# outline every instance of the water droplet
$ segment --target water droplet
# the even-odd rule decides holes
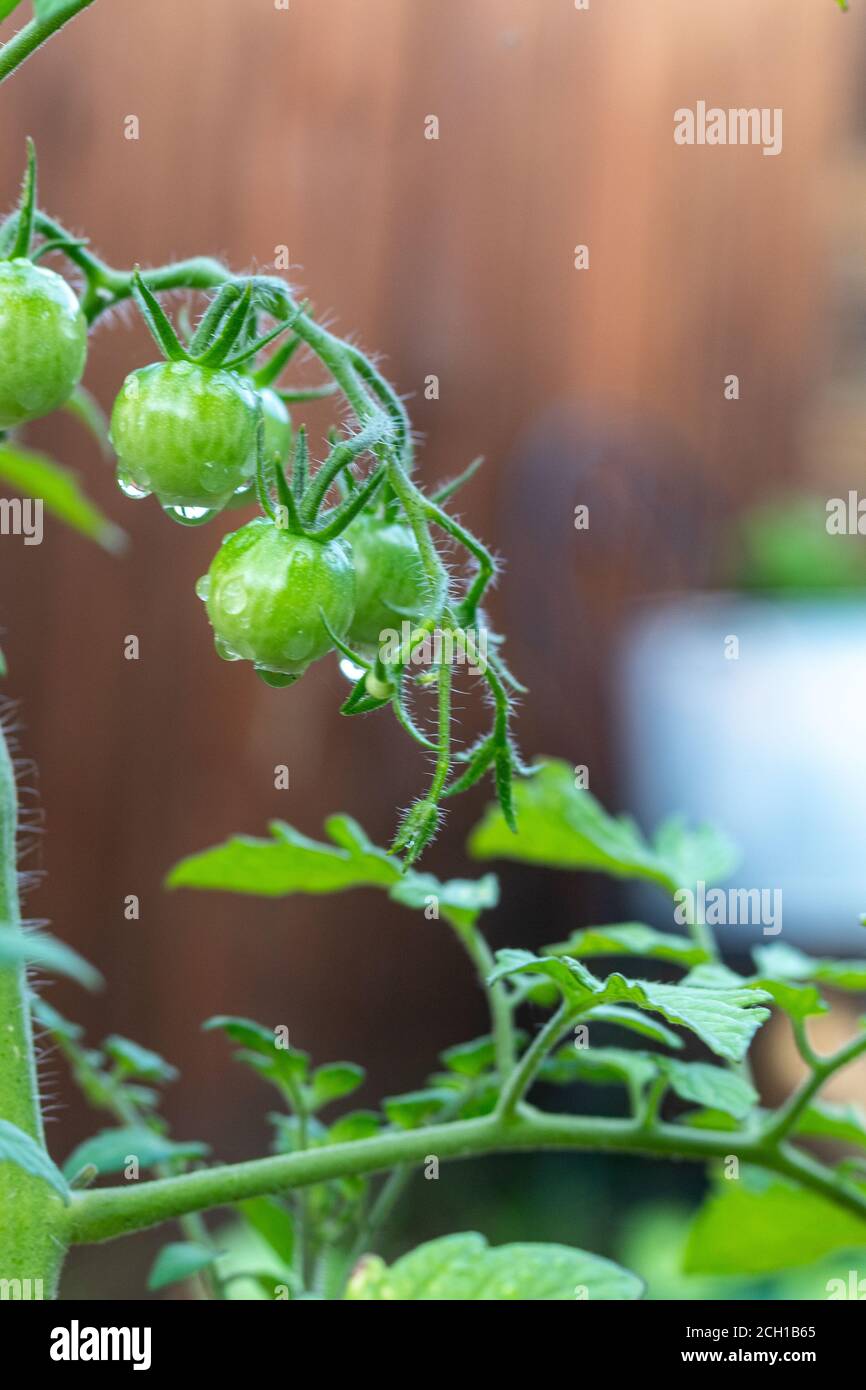
[[[236,615],[241,614],[248,603],[248,595],[243,581],[236,578],[228,581],[219,589],[219,605],[227,614]]]
[[[201,466],[199,476],[201,484],[205,491],[213,494],[224,493],[226,489],[226,476],[225,469],[215,462],[206,460]]]
[[[295,683],[300,677],[296,675],[289,675],[284,673],[272,671],[258,665],[254,668],[256,673],[263,682],[268,685],[275,688],[285,688]]]
[[[206,574],[197,580],[195,586],[195,592],[202,601],[207,601],[210,593],[211,583],[210,575]]]
[[[171,519],[185,526],[196,526],[204,524],[213,519],[218,513],[219,509],[189,506],[176,506],[169,504],[161,503],[164,511]]]
[[[364,668],[360,667],[344,656],[339,660],[339,669],[344,676],[350,683],[355,684],[365,673]]]
[[[139,500],[145,498],[150,495],[149,490],[141,487],[133,481],[130,475],[124,469],[118,469],[117,474],[117,482],[120,489],[126,497],[135,500]]]
[[[217,654],[223,660],[232,662],[243,659],[221,638],[216,635],[214,643]]]

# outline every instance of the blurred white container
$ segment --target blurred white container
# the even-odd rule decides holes
[[[760,924],[727,928],[728,945],[784,939],[816,952],[866,952],[866,933],[858,918],[866,909],[866,603],[862,596],[801,600],[712,595],[679,597],[642,606],[624,635],[616,674],[624,803],[648,831],[670,813],[681,811],[692,821],[711,821],[729,833],[742,850],[742,861],[729,883],[734,887],[782,890],[783,928],[781,935],[764,935]]]

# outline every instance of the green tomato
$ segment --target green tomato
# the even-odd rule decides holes
[[[284,464],[289,458],[293,436],[292,424],[288,409],[278,394],[270,388],[262,388],[258,393],[262,408],[264,420],[264,445],[267,458],[273,458],[276,454]]]
[[[83,374],[87,352],[87,323],[77,298],[65,280],[54,272],[23,259],[0,262],[0,429],[9,429],[50,413],[68,399]]]
[[[259,517],[225,537],[206,575],[197,585],[196,592],[205,601],[218,653],[227,660],[252,660],[264,678],[274,684],[286,684],[331,650],[334,644],[320,616],[324,613],[333,632],[342,640],[347,633],[354,609],[355,579],[350,550],[340,539],[324,543],[290,534],[266,517]]]
[[[235,493],[248,486],[256,471],[257,435],[260,406],[257,392],[247,380],[234,372],[182,362],[159,362],[132,372],[125,380],[112,410],[111,437],[118,460],[118,482],[127,495],[139,497],[154,493],[166,509],[179,511],[178,520],[205,520],[224,507]]]
[[[428,589],[416,541],[410,527],[400,522],[387,523],[376,517],[364,516],[350,526],[345,535],[351,544],[356,576],[356,597],[355,612],[349,632],[350,641],[364,646],[379,645],[384,631],[398,629],[402,621],[416,617],[423,610]]]

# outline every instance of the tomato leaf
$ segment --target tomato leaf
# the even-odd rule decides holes
[[[470,836],[469,851],[475,858],[501,858],[562,868],[594,870],[622,878],[656,882],[672,893],[702,880],[708,883],[724,878],[737,863],[737,855],[728,839],[709,827],[690,830],[679,819],[666,822],[649,843],[631,818],[610,816],[588,790],[575,788],[573,769],[561,760],[543,760],[533,776],[514,784],[514,810],[521,832],[514,837],[500,808],[492,806]]]
[[[395,902],[416,909],[424,909],[434,902],[441,916],[459,928],[473,923],[480,913],[498,903],[499,885],[492,873],[476,881],[458,879],[443,883],[431,875],[405,871],[400,859],[375,846],[356,822],[347,816],[334,816],[325,823],[332,844],[312,840],[282,821],[270,824],[271,840],[236,835],[227,842],[182,860],[167,874],[167,886],[234,892],[262,896],[285,896],[295,893],[328,894],[364,887],[383,888]]]
[[[96,990],[102,983],[102,978],[97,970],[66,944],[44,933],[20,930],[9,926],[0,925],[0,968],[27,963],[43,968],[47,971],[74,979],[87,989]]]
[[[67,1204],[69,1199],[69,1191],[66,1179],[54,1163],[44,1148],[31,1136],[17,1126],[6,1120],[0,1119],[0,1162],[10,1162],[29,1174],[42,1179],[50,1185]]]
[[[0,446],[0,478],[25,496],[41,500],[46,510],[71,527],[112,553],[119,553],[127,543],[125,533],[107,518],[81,491],[74,474],[40,453],[4,442]]]
[[[142,1169],[173,1160],[203,1158],[209,1151],[209,1146],[203,1143],[174,1141],[155,1131],[142,1127],[129,1126],[102,1131],[77,1147],[62,1166],[67,1177],[72,1177],[84,1167],[92,1164],[100,1175],[122,1171],[131,1158],[135,1158]]]
[[[785,1181],[746,1168],[737,1180],[723,1181],[700,1210],[690,1230],[684,1258],[685,1271],[690,1274],[742,1275],[767,1273],[810,1263],[838,1250],[866,1250],[866,1222],[825,1197]]]
[[[517,1301],[632,1300],[640,1298],[645,1290],[640,1278],[603,1257],[555,1244],[516,1244],[490,1248],[482,1235],[468,1233],[448,1236],[421,1245],[389,1266],[376,1256],[366,1256],[354,1270],[344,1295],[347,1300],[432,1301]]]
[[[212,1265],[216,1258],[216,1253],[208,1247],[191,1242],[178,1242],[163,1247],[152,1266],[147,1282],[148,1290],[155,1291],[182,1282]]]
[[[567,941],[544,948],[552,954],[564,954],[579,957],[628,955],[639,958],[669,961],[687,968],[706,962],[711,958],[708,951],[692,942],[686,937],[661,932],[641,923],[630,922],[606,927],[591,927],[576,931]]]

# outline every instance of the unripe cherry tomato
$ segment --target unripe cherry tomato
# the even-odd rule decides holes
[[[193,514],[177,516],[181,520],[196,520],[213,515],[254,478],[257,458],[257,434],[260,406],[258,394],[249,381],[233,372],[181,361],[156,363],[132,372],[125,380],[112,410],[111,437],[118,460],[118,481],[127,495],[142,497],[154,492],[165,508]]]
[[[87,324],[76,295],[63,278],[54,272],[23,259],[0,262],[0,429],[13,428],[49,413],[67,400],[83,374],[87,352]]]
[[[355,612],[349,632],[350,641],[362,645],[379,645],[383,631],[397,629],[406,618],[416,617],[423,609],[428,590],[416,541],[409,526],[399,522],[386,522],[373,516],[364,516],[347,529],[346,536],[351,544],[356,576],[356,593]]]
[[[342,640],[348,631],[354,607],[355,577],[349,547],[339,539],[324,543],[291,534],[266,517],[259,517],[225,538],[206,575],[197,586],[197,593],[205,601],[218,653],[227,660],[244,659],[254,662],[259,673],[276,685],[289,683],[280,677],[296,678],[334,646],[320,614],[324,613],[333,632]]]

